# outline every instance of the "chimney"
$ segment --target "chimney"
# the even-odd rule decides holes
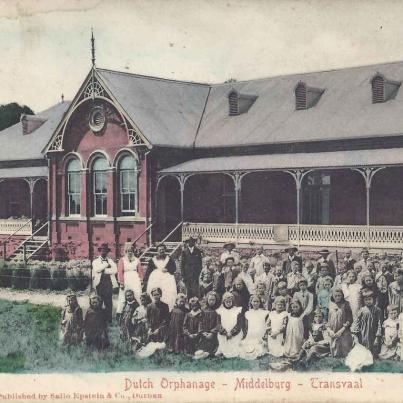
[[[40,117],[34,115],[30,115],[22,114],[20,119],[22,126],[22,135],[26,135],[31,133],[40,127],[40,126],[47,120]]]

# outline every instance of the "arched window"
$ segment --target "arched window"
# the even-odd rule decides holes
[[[80,162],[76,159],[72,159],[67,166],[67,215],[80,215],[81,195],[81,169]]]
[[[120,207],[122,213],[135,213],[137,204],[137,180],[138,176],[137,163],[134,157],[130,155],[126,155],[120,160],[119,167],[119,185]]]
[[[108,171],[109,167],[107,162],[104,157],[99,157],[94,161],[92,169],[93,173],[93,193],[94,211],[94,215],[98,216],[102,216],[107,215],[107,187]]]

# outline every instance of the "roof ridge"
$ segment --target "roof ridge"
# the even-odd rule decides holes
[[[403,60],[398,60],[396,61],[370,64],[344,67],[321,70],[314,70],[302,72],[298,72],[286,74],[275,75],[243,80],[212,84],[210,85],[213,87],[232,85],[236,85],[240,83],[246,83],[259,81],[271,79],[285,78],[293,76],[307,75],[311,75],[321,73],[327,73],[339,71],[354,70],[372,67],[379,66],[383,66],[397,64],[403,64]]]
[[[180,80],[162,77],[151,76],[135,73],[129,72],[125,72],[116,70],[100,68],[97,67],[96,70],[101,72],[103,71],[118,74],[130,76],[133,76],[152,80],[165,81],[176,83],[186,84],[191,85],[195,85],[211,87],[211,84],[207,83],[203,83],[194,81]]]

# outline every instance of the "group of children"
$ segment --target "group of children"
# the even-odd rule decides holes
[[[125,290],[125,303],[119,319],[121,341],[128,344],[134,351],[139,351],[150,343],[162,343],[169,352],[186,354],[196,359],[217,356],[255,359],[267,354],[305,363],[329,355],[338,358],[345,358],[357,342],[370,350],[374,358],[401,360],[400,344],[403,340],[403,270],[398,262],[391,262],[383,257],[378,260],[370,259],[365,250],[361,261],[355,263],[349,254],[336,268],[327,251],[321,253],[321,259],[316,262],[303,259],[290,249],[284,261],[268,259],[261,250],[256,255],[261,258],[231,255],[216,261],[209,257],[204,258],[204,267],[200,275],[199,295],[187,299],[186,290],[180,277],[176,275],[178,292],[174,308],[170,311],[168,305],[161,301],[162,293],[160,288],[152,289],[150,295],[144,292],[138,302],[131,290]],[[84,318],[74,295],[68,295],[68,304],[62,315],[62,333],[64,344],[78,344],[84,338],[87,345],[99,349],[106,348],[109,344],[106,319],[97,296],[90,296],[90,306]]]

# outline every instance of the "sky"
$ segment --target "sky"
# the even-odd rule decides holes
[[[90,37],[93,26],[96,43],[96,65],[103,68],[181,80],[216,83],[230,79],[245,80],[272,76],[403,60],[403,2],[396,0],[369,1],[361,0],[319,0],[315,1],[263,0],[87,0],[25,0],[0,0],[0,103],[17,102],[28,105],[37,113],[60,101],[62,92],[66,99],[72,99],[91,67]]]

